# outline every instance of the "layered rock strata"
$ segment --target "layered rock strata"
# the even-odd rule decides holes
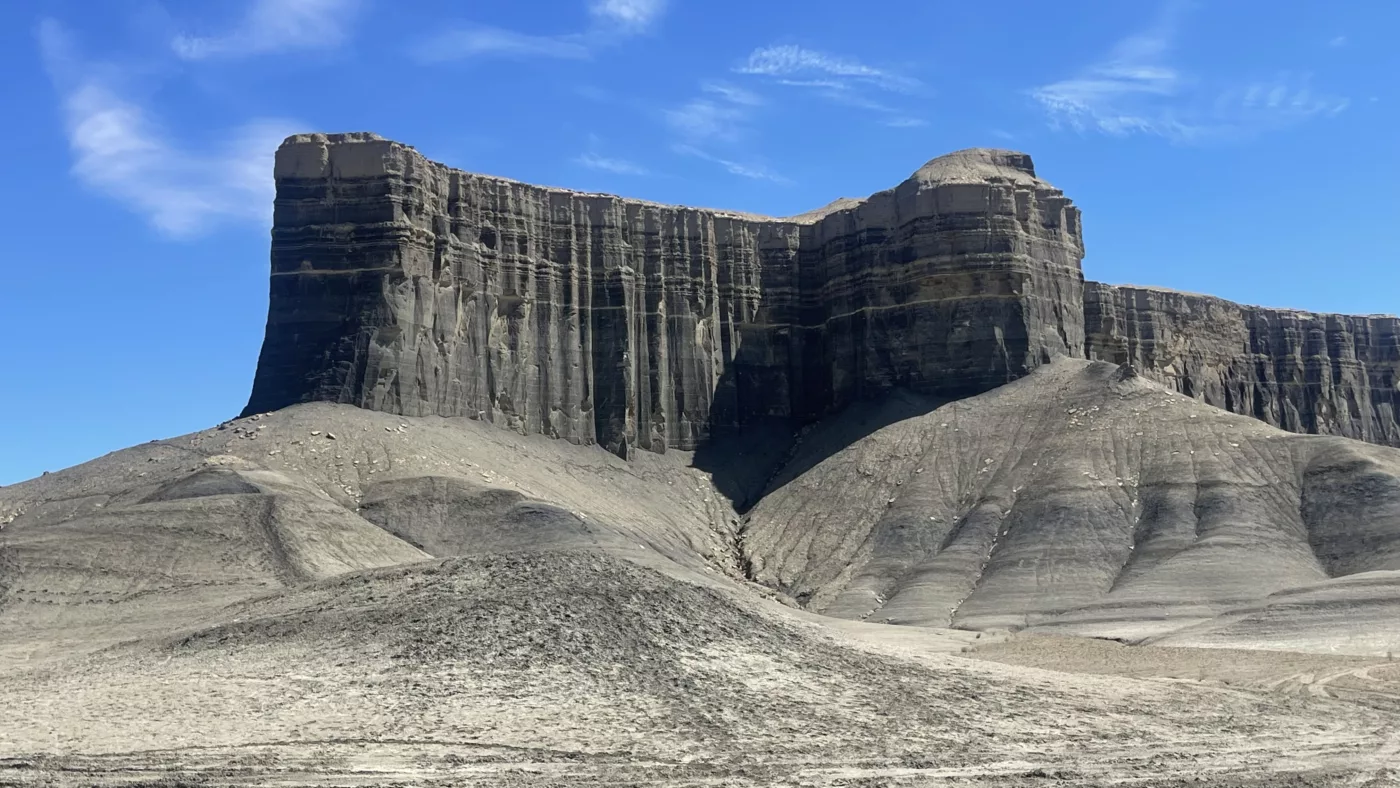
[[[472,416],[581,443],[596,442],[625,457],[630,449],[694,448],[714,431],[772,417],[808,421],[894,386],[948,398],[973,394],[1013,380],[1054,355],[1083,353],[1080,214],[1060,192],[1036,178],[1029,156],[1003,151],[969,150],[932,160],[897,188],[788,221],[538,187],[454,170],[427,160],[410,148],[366,133],[290,137],[277,152],[269,325],[247,413],[319,399],[409,415]]]
[[[943,399],[974,395],[1020,377],[1057,354],[1133,363],[1146,374],[1200,400],[1289,429],[1400,445],[1397,320],[1255,309],[1201,296],[1083,282],[1080,213],[1061,192],[1037,177],[1028,155],[976,148],[934,159],[893,189],[786,219],[658,204],[537,186],[449,169],[400,144],[365,133],[289,137],[277,153],[269,320],[247,415],[308,401],[338,402],[407,415],[469,416],[578,443],[598,443],[625,457],[633,449],[696,448],[713,434],[776,418],[802,424],[897,387]]]
[[[1085,289],[1086,351],[1090,358],[1134,365],[1148,376],[1205,402],[1295,432],[1339,435],[1387,445],[1400,445],[1400,320],[1390,316],[1350,316],[1244,306],[1213,297],[1149,288],[1104,285],[1090,282]]]

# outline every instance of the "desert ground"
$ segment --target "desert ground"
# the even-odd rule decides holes
[[[1400,594],[1396,594],[1400,452],[1341,439],[1296,436],[1198,404],[1107,365],[1060,361],[990,394],[946,405],[901,394],[794,435],[754,432],[702,452],[641,453],[633,459],[467,419],[409,418],[328,404],[301,405],[146,444],[0,490],[0,785],[280,785],[1296,786],[1400,784]]]

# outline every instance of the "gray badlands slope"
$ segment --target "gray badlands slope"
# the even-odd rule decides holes
[[[884,619],[929,624],[992,628],[1019,627],[1208,643],[1377,653],[1396,639],[1393,585],[1396,451],[1340,439],[1293,435],[1201,405],[1104,365],[1064,360],[1003,389],[934,410],[911,395],[853,410],[803,433],[776,473],[752,461],[772,491],[741,518],[689,453],[639,453],[632,459],[463,419],[407,418],[327,404],[305,405],[121,452],[0,491],[3,549],[0,691],[8,722],[0,728],[0,784],[136,784],[174,773],[208,784],[487,784],[1019,785],[1056,775],[1077,784],[1177,785],[1204,774],[1220,785],[1383,784],[1400,750],[1400,674],[1383,658],[1134,647],[1134,661],[1075,645],[1089,641],[884,625]],[[1036,428],[1054,412],[1069,431]],[[843,620],[780,605],[775,595]]]
[[[444,505],[487,506],[505,522],[533,521],[542,511],[585,544],[611,539],[621,550],[666,556],[693,570],[725,565],[733,511],[709,488],[708,477],[676,458],[648,454],[629,464],[608,454],[549,440],[529,440],[482,423],[459,419],[404,419],[347,407],[313,404],[236,422],[189,436],[146,444],[0,490],[0,567],[0,660],[23,662],[144,634],[248,596],[347,571],[428,559],[413,542],[438,552],[464,538],[470,523],[453,521],[456,531],[434,532],[434,490],[448,497]],[[540,534],[502,532],[502,548],[514,537],[534,545]]]
[[[1400,451],[1345,439],[1291,434],[1199,403],[1108,364],[1062,360],[1012,384],[885,427],[854,441],[830,440],[820,425],[803,439],[822,460],[807,461],[800,445],[788,472],[749,514],[743,537],[744,553],[758,580],[829,616],[932,626],[1035,629],[1135,640],[1167,636],[1171,641],[1373,654],[1400,650]]]

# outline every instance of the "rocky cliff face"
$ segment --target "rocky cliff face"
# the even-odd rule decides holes
[[[810,420],[893,386],[950,398],[976,393],[1017,378],[1053,355],[1083,353],[1080,214],[1059,191],[1035,178],[1029,156],[1004,151],[970,150],[933,160],[896,189],[788,220],[661,205],[541,187],[456,171],[428,161],[408,147],[367,134],[292,136],[277,152],[270,313],[248,414],[319,399],[409,415],[471,416],[580,443],[597,442],[624,456],[632,449],[693,448],[713,431],[771,418]]]
[[[1147,288],[1113,286],[1090,282],[1085,289],[1086,349],[1089,358],[1132,364],[1149,376],[1207,403],[1296,432],[1340,435],[1381,444],[1400,445],[1400,320],[1389,316],[1348,316],[1244,306],[1213,297]]]
[[[540,187],[448,169],[406,146],[368,134],[291,136],[277,152],[270,318],[247,415],[308,401],[330,401],[407,415],[468,416],[628,454],[633,449],[695,448],[713,434],[776,418],[805,423],[895,387],[941,398],[969,397],[1020,377],[1057,354],[1127,363],[1197,399],[1295,431],[1337,434],[1400,446],[1400,333],[1395,319],[1330,316],[1252,308],[1201,296],[1083,282],[1080,213],[1061,192],[1038,178],[1028,155],[976,148],[932,160],[896,188],[784,220]]]

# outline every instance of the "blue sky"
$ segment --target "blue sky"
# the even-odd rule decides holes
[[[890,0],[860,8],[846,0],[394,0],[9,0],[0,7],[0,105],[5,107],[2,205],[7,241],[0,309],[9,330],[0,400],[0,485],[141,442],[204,428],[238,413],[249,391],[266,314],[271,154],[284,135],[301,131],[375,130],[456,167],[536,182],[668,202],[787,215],[892,186],[935,155],[970,146],[1008,147],[1032,153],[1039,171],[1084,209],[1088,277],[1211,293],[1241,301],[1324,311],[1396,312],[1400,270],[1394,230],[1400,217],[1400,159],[1397,154],[1400,3],[1378,0],[1335,3],[1265,0],[1006,2],[983,4]]]

